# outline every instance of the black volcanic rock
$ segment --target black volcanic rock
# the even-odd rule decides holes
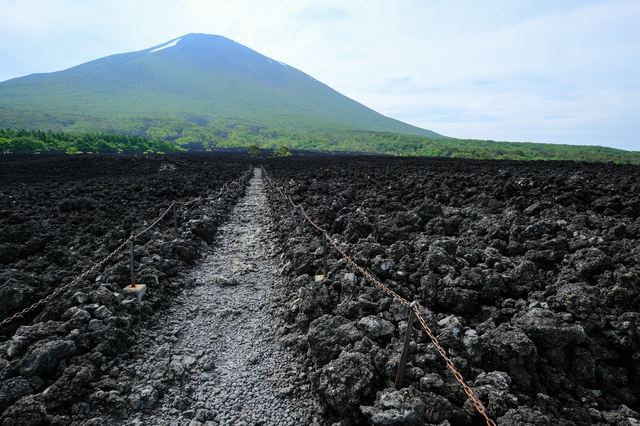
[[[580,344],[586,340],[586,334],[584,330],[580,325],[574,324],[563,324],[562,320],[553,312],[549,310],[540,308],[533,308],[515,322],[517,323],[534,342],[539,343],[545,347],[560,348],[570,344]]]
[[[56,368],[60,361],[73,355],[76,351],[76,347],[73,341],[65,340],[57,340],[48,342],[41,341],[35,344],[31,347],[17,368],[22,376],[29,377],[39,375],[46,373]]]
[[[132,390],[121,381],[112,386],[104,380],[101,368],[105,363],[111,367],[117,358],[129,356],[129,350],[136,341],[133,336],[140,323],[167,304],[186,284],[178,276],[190,266],[174,250],[174,241],[190,261],[198,258],[244,189],[249,164],[238,158],[230,162],[224,154],[194,157],[186,156],[74,156],[52,155],[33,156],[17,154],[0,156],[0,241],[15,246],[13,259],[7,264],[0,264],[0,315],[3,320],[49,295],[94,265],[122,244],[132,232],[142,230],[174,201],[217,194],[223,183],[239,181],[240,185],[230,185],[226,194],[206,204],[207,214],[203,215],[200,208],[183,208],[178,218],[178,228],[183,238],[176,238],[172,220],[164,220],[135,241],[137,278],[149,286],[143,302],[123,296],[120,289],[130,283],[129,264],[120,257],[112,257],[102,268],[90,273],[73,287],[2,328],[0,349],[0,424],[57,424],[56,413],[87,413],[90,406],[106,405],[115,413],[120,413],[126,404],[125,398],[107,393],[117,388],[126,398]],[[46,235],[44,250],[35,251],[23,249],[41,235]],[[93,385],[107,389],[93,399]],[[172,164],[174,171],[166,172],[166,164]]]
[[[433,314],[425,321],[453,363],[498,425],[527,424],[554,425],[637,424],[640,364],[638,238],[638,215],[635,204],[640,188],[638,168],[608,164],[557,162],[462,161],[443,159],[389,159],[364,157],[317,164],[305,159],[292,159],[267,168],[270,176],[297,203],[303,204],[314,221],[318,206],[331,206],[337,217],[325,226],[331,239],[371,276],[408,301],[416,300]],[[346,409],[323,384],[321,394],[337,412],[328,424],[349,417],[354,424],[437,424],[446,420],[453,424],[485,424],[424,332],[413,331],[403,385],[419,390],[403,400],[388,389],[393,385],[407,319],[407,307],[377,288],[331,249],[328,278],[340,294],[308,330],[294,323],[311,344],[306,365],[313,365],[314,357],[330,348],[339,356],[326,364],[316,364],[316,375],[337,377],[339,367],[350,379],[355,366],[339,362],[349,354],[370,356],[375,369],[371,382],[372,392],[360,399],[360,411]],[[296,225],[285,212],[279,191],[270,194],[284,256],[290,259],[292,241],[288,236]],[[332,342],[329,330],[351,320],[365,336],[359,341]],[[312,241],[319,233],[312,229],[306,239],[307,253],[315,253]],[[389,323],[394,333],[383,340],[380,335],[382,321]],[[303,256],[305,235],[295,238],[296,254]],[[353,392],[360,392],[363,383],[353,379]],[[613,182],[626,182],[624,195]],[[375,393],[389,400],[372,400]],[[320,273],[319,264],[308,274]],[[345,396],[349,390],[336,385]]]

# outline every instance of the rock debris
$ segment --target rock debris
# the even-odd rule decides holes
[[[260,169],[256,169],[244,198],[236,205],[228,223],[220,227],[215,246],[189,277],[195,281],[195,287],[182,293],[157,326],[139,334],[141,353],[124,368],[135,373],[126,417],[115,422],[122,425],[295,425],[315,423],[321,410],[312,396],[304,369],[288,350],[278,343],[279,329],[283,324],[276,314],[279,301],[278,288],[282,286],[269,220]]]

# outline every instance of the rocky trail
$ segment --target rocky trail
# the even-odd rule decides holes
[[[151,424],[166,425],[294,425],[315,423],[314,416],[321,411],[317,402],[312,400],[304,369],[277,340],[283,321],[275,316],[281,297],[278,290],[282,285],[279,265],[270,228],[260,169],[256,169],[245,196],[236,206],[227,224],[221,226],[214,246],[189,278],[195,286],[180,295],[169,310],[149,329],[140,331],[137,357],[131,359],[127,366],[110,373],[115,380],[121,374],[132,376],[132,389],[127,406],[113,413],[112,423],[124,425]]]
[[[455,379],[432,340],[419,328],[412,333],[402,389],[396,391],[394,384],[408,317],[407,307],[367,280],[334,249],[328,250],[325,279],[315,280],[324,267],[323,236],[308,225],[298,233],[299,215],[283,202],[283,193],[298,205],[367,273],[405,299],[419,301],[430,329],[496,425],[624,426],[640,422],[640,174],[637,166],[598,163],[486,161],[428,158],[298,156],[262,159],[219,153],[149,157],[123,156],[7,156],[0,158],[0,318],[5,318],[43,298],[91,267],[176,201],[214,196],[227,184],[222,196],[197,201],[178,211],[178,234],[169,216],[135,242],[136,280],[148,289],[142,301],[121,292],[130,282],[129,256],[124,251],[66,293],[0,330],[0,426],[205,425],[275,425],[472,426],[486,423]]]

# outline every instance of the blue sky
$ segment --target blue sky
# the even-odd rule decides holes
[[[384,0],[350,1],[276,0],[267,1],[143,0],[1,0],[0,5],[0,81],[37,72],[53,72],[108,55],[148,48],[192,32],[222,35],[305,72],[338,91],[383,114],[448,136],[480,139],[598,145],[640,151],[640,0],[577,1],[513,0],[481,1]]]

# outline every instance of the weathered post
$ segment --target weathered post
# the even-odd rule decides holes
[[[131,280],[131,284],[123,289],[123,293],[128,293],[134,295],[140,302],[146,291],[146,284],[136,284],[135,272],[134,255],[134,240],[132,236],[130,239],[130,260]]]
[[[410,338],[413,328],[413,324],[415,317],[415,313],[413,307],[418,303],[415,301],[410,304],[410,311],[403,346],[403,348],[398,368],[394,386],[395,390],[400,390],[402,386],[402,382],[404,377],[404,371],[406,364],[408,354]]]
[[[173,204],[173,217],[174,229],[177,235],[178,232],[177,223],[177,217],[175,204]]]
[[[324,233],[323,234],[323,274],[325,278],[327,275],[328,270],[327,265],[327,236],[326,232]]]
[[[134,242],[133,237],[131,237],[130,242],[130,262],[131,282],[131,286],[135,286],[136,285],[135,280],[135,274],[134,253]]]
[[[302,206],[300,206],[299,209],[300,221],[300,225],[299,230],[300,228],[300,234],[302,234],[304,229],[304,219]]]

